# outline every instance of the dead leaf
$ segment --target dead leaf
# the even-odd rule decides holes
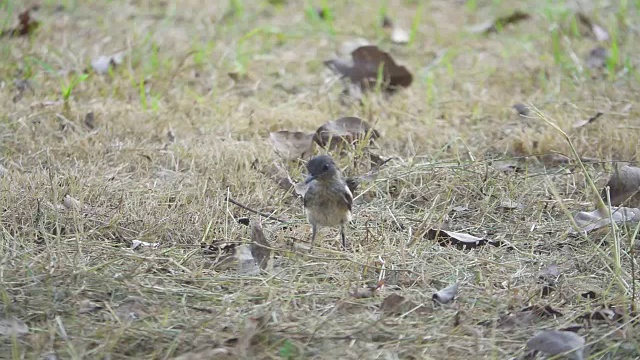
[[[356,117],[343,117],[338,119],[330,121],[324,124],[317,129],[313,137],[314,141],[323,148],[328,145],[330,149],[335,149],[344,146],[352,146],[359,141],[366,140],[372,141],[376,139],[381,135],[365,121]]]
[[[601,42],[608,41],[610,37],[607,31],[602,27],[598,25],[593,22],[582,12],[578,12],[576,15],[581,24],[588,28],[590,32],[596,40]]]
[[[8,36],[10,37],[25,36],[31,34],[39,27],[40,23],[32,18],[31,12],[36,9],[36,7],[32,7],[25,10],[18,15],[19,22],[17,28],[3,30],[0,34],[0,37]]]
[[[325,65],[335,72],[343,77],[348,79],[354,84],[360,87],[362,91],[371,90],[376,84],[378,80],[380,71],[382,90],[390,93],[396,90],[400,87],[407,87],[411,85],[412,81],[412,74],[403,66],[398,66],[389,54],[372,45],[367,45],[355,49],[351,54],[352,60],[337,59],[325,61]]]
[[[287,172],[281,167],[274,162],[268,165],[260,166],[258,161],[256,159],[252,164],[252,168],[257,169],[259,172],[268,177],[276,183],[281,188],[287,192],[293,188],[294,188],[295,184],[289,176]]]
[[[580,232],[585,233],[610,225],[610,217],[601,213],[598,209],[590,212],[579,212],[574,215],[574,221],[578,226]],[[611,212],[611,217],[615,223],[619,224],[627,222],[632,223],[640,222],[640,208],[616,207],[612,206],[610,210]],[[579,233],[571,226],[568,233],[575,234]]]
[[[95,116],[93,111],[92,111],[90,112],[89,112],[85,115],[84,122],[87,127],[92,130],[95,128]]]
[[[95,58],[91,62],[91,66],[94,71],[98,74],[102,75],[107,74],[113,69],[114,69],[123,62],[124,58],[124,52],[120,52],[115,54],[107,56],[102,55]]]
[[[296,132],[283,130],[281,131],[271,132],[269,138],[272,145],[276,153],[283,158],[289,160],[296,160],[294,159],[309,157],[313,151],[313,141],[314,133],[309,133],[294,131]]]
[[[460,249],[471,249],[488,244],[495,246],[502,246],[501,242],[477,237],[465,233],[461,233],[448,230],[438,229],[431,228],[425,233],[425,237],[429,240],[437,240],[442,246],[453,245]]]
[[[609,56],[608,50],[604,47],[598,46],[590,51],[586,59],[586,64],[588,68],[595,69],[600,69],[605,67]]]
[[[259,267],[263,270],[267,268],[271,253],[270,245],[265,236],[262,227],[260,220],[252,221],[251,236],[252,241],[251,248],[251,252]]]
[[[609,187],[609,194],[612,206],[619,206],[623,205],[634,208],[640,208],[640,168],[627,165],[620,167],[616,167],[613,173],[601,193],[601,196],[606,204],[607,200],[606,187]]]
[[[593,122],[602,116],[604,114],[601,112],[597,112],[595,115],[586,120],[580,120],[573,124],[573,128],[579,128],[584,126]]]
[[[471,32],[476,33],[483,33],[487,34],[495,32],[499,29],[503,29],[507,25],[516,23],[530,18],[530,15],[520,10],[517,10],[510,14],[506,16],[500,17],[492,21],[473,26],[471,29]]]
[[[82,206],[80,202],[68,194],[64,196],[63,200],[63,204],[66,209],[73,210],[80,210]]]
[[[250,244],[245,244],[237,247],[235,256],[238,263],[237,268],[238,274],[251,276],[256,275],[260,273],[260,268],[257,263],[252,254]]]
[[[433,301],[440,304],[446,304],[452,301],[457,295],[459,284],[458,282],[455,283],[445,288],[438,291],[432,295]]]
[[[547,355],[553,356],[570,352],[567,356],[569,359],[580,360],[584,359],[584,349],[585,341],[583,337],[573,332],[553,330],[548,330],[540,333],[531,338],[527,342],[527,348],[538,351]]]
[[[13,316],[7,315],[0,313],[0,336],[4,336],[8,337],[25,335],[29,333],[29,328],[25,322]]]

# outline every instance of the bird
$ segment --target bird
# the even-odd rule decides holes
[[[323,226],[328,227],[340,227],[342,246],[346,250],[345,224],[351,221],[352,213],[353,195],[335,162],[329,155],[319,155],[310,159],[306,165],[308,175],[304,182],[307,188],[303,198],[305,212],[308,220],[312,227],[311,249],[312,249],[316,238],[319,227]]]

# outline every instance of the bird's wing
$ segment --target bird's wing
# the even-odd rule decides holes
[[[345,185],[345,188],[343,194],[343,198],[350,212],[351,211],[352,211],[353,196],[347,185]]]

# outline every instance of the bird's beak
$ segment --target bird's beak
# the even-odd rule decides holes
[[[305,182],[303,183],[308,184],[315,179],[315,176],[309,175],[305,180]]]

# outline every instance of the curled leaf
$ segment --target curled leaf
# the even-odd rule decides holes
[[[261,221],[252,221],[251,235],[252,243],[250,247],[252,255],[261,269],[265,269],[267,268],[271,253],[270,245],[266,238],[262,229]]]
[[[412,74],[403,66],[397,65],[393,59],[388,53],[381,51],[378,47],[371,45],[356,48],[351,54],[352,60],[339,59],[329,60],[324,62],[326,66],[336,73],[349,80],[354,84],[358,86],[364,91],[369,90],[376,86],[379,78],[381,81],[380,85],[386,92],[392,92],[401,87],[407,87],[411,85],[412,81]]]
[[[328,146],[332,149],[347,145],[348,146],[352,145],[359,141],[367,139],[374,140],[380,136],[378,132],[374,129],[365,121],[356,117],[343,117],[324,124],[317,129],[312,139],[322,147]]]
[[[640,221],[640,208],[615,207],[611,207],[611,218],[599,210],[595,210],[590,212],[579,212],[574,215],[574,220],[578,227],[580,232],[585,233],[610,225],[612,218],[615,223],[636,222]],[[570,228],[569,233],[574,234],[578,233],[577,229]]]
[[[547,355],[553,356],[571,352],[568,357],[575,360],[580,360],[584,359],[584,351],[585,339],[581,336],[573,332],[553,330],[547,330],[549,331],[544,331],[534,336],[527,341],[527,348],[541,352]]]
[[[580,120],[573,124],[573,128],[579,128],[584,126],[593,122],[602,116],[604,114],[601,112],[597,112],[596,114],[588,119],[584,120]]]
[[[29,328],[25,322],[13,316],[8,316],[0,313],[0,336],[5,336],[10,337],[15,335],[17,336],[24,335],[29,333]]]
[[[289,160],[293,160],[310,156],[313,150],[313,143],[314,133],[309,133],[294,131],[296,132],[283,130],[284,131],[271,132],[269,138],[272,145],[276,153],[283,158]]]
[[[260,273],[260,268],[257,263],[252,254],[250,245],[246,244],[245,245],[241,245],[236,248],[236,254],[235,254],[238,264],[237,270],[239,274],[244,275],[256,275]]]
[[[452,301],[456,296],[458,291],[459,285],[460,284],[457,282],[445,288],[440,290],[433,294],[432,298],[434,302],[441,304],[446,304]]]
[[[603,200],[607,201],[606,187],[609,187],[609,192],[611,200],[611,205],[615,206],[619,206],[623,205],[631,207],[640,207],[640,168],[626,165],[621,167],[617,167],[611,176],[601,193],[601,196]]]

